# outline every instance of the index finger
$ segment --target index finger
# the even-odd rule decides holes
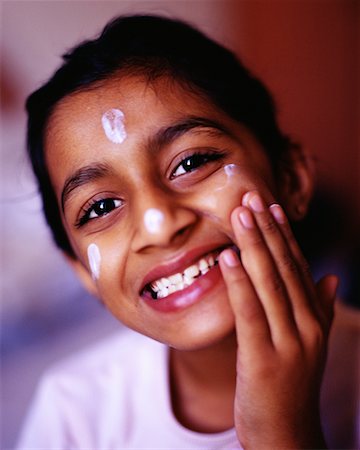
[[[221,270],[227,289],[229,300],[235,316],[237,338],[240,350],[243,354],[246,352],[251,355],[258,354],[258,351],[272,349],[271,333],[264,309],[260,301],[248,275],[245,270],[237,254],[231,249],[226,249],[221,254],[219,260]]]

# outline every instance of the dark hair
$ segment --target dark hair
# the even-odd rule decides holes
[[[64,63],[54,74],[47,83],[28,97],[26,105],[28,116],[27,147],[33,169],[36,176],[43,202],[44,213],[57,245],[73,257],[74,253],[63,226],[58,205],[46,165],[43,145],[47,122],[56,104],[67,95],[90,88],[96,83],[109,78],[119,73],[144,75],[150,81],[165,75],[184,84],[189,88],[205,96],[231,117],[246,126],[257,138],[269,155],[270,160],[274,163],[291,144],[287,136],[283,135],[279,129],[276,121],[274,104],[270,95],[262,83],[252,75],[231,52],[185,23],[156,16],[126,16],[117,18],[107,24],[98,38],[81,43],[63,56]]]

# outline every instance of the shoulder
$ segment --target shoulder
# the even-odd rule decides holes
[[[138,373],[142,373],[142,367],[147,361],[151,355],[161,354],[164,350],[164,346],[159,343],[130,330],[126,329],[97,343],[58,362],[49,368],[45,373],[42,379],[42,383],[55,385],[63,391],[67,389],[76,390],[80,393],[85,390],[104,388],[104,380],[109,387],[113,381],[116,382],[116,386],[121,386],[121,381],[129,377],[133,378]]]
[[[18,449],[31,448],[110,448],[110,442],[115,441],[121,446],[128,433],[129,420],[134,416],[134,408],[138,403],[138,397],[143,398],[142,392],[146,390],[144,373],[150,376],[151,366],[160,368],[152,362],[164,360],[165,346],[157,342],[129,330],[125,330],[55,364],[45,372],[38,386],[19,441]]]

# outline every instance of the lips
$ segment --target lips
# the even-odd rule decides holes
[[[212,248],[206,247],[195,249],[164,265],[156,267],[148,273],[144,280],[140,294],[144,298],[149,299],[153,302],[163,301],[168,297],[175,293],[180,294],[184,290],[191,286],[195,281],[205,275],[217,265],[217,259],[222,250],[231,245],[223,245],[221,246],[212,246]]]
[[[211,253],[203,257],[193,264],[189,266],[182,272],[178,272],[167,277],[163,277],[154,281],[145,288],[150,291],[153,299],[162,299],[175,292],[181,291],[187,287],[192,285],[195,280],[201,276],[206,274],[211,268],[217,264],[217,259],[219,252]]]

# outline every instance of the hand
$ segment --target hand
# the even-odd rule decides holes
[[[338,281],[335,276],[326,276],[315,286],[306,262],[293,236],[284,213],[279,205],[267,206],[255,190],[244,196],[243,205],[232,212],[231,221],[237,243],[241,256],[241,261],[233,250],[227,249],[221,254],[220,265],[227,288],[230,303],[235,315],[238,346],[237,365],[237,380],[235,402],[235,424],[239,440],[245,449],[312,448],[325,448],[320,422],[319,405],[319,393],[326,356],[327,339],[333,316],[333,307]]]

